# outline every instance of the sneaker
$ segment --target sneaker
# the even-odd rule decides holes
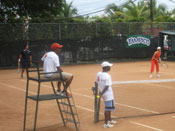
[[[160,76],[159,74],[156,75],[158,79]]]
[[[109,123],[108,124],[104,124],[103,127],[104,128],[111,128],[115,126]]]
[[[64,93],[60,92],[62,91],[58,91],[57,90],[56,95],[63,96],[64,96]]]
[[[112,120],[108,122],[111,124],[116,124],[118,122],[114,120]]]
[[[63,93],[65,97],[66,95],[66,93],[67,93],[67,96],[70,97],[71,97],[71,94],[69,92],[62,92],[62,95]]]
[[[151,73],[149,77],[152,78],[152,74]]]
[[[56,95],[61,95],[61,91],[56,91]]]

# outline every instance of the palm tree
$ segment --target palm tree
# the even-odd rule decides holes
[[[153,8],[152,6],[153,10],[153,18],[155,22],[157,21],[158,22],[162,21],[160,22],[166,22],[166,19],[167,21],[170,16],[171,18],[171,14],[167,11],[167,6],[163,4],[158,5],[158,7],[156,7],[157,3],[157,1],[155,0],[153,0],[153,5],[152,3]]]
[[[64,17],[72,17],[76,15],[77,15],[77,9],[72,6],[73,2],[71,1],[68,5],[68,3],[65,2],[67,1],[64,1],[62,15]]]
[[[116,4],[112,3],[112,4],[107,5],[105,13],[109,15],[110,15],[110,16],[115,14],[115,12],[120,11],[122,11],[122,9],[118,6]]]
[[[112,20],[116,21],[129,22],[150,22],[150,1],[148,0],[141,0],[136,3],[134,0],[128,0],[128,1],[123,4],[124,5],[118,6],[114,4],[111,4],[106,7],[106,14],[108,14]],[[157,2],[156,0],[152,0],[153,17],[155,22],[163,22],[168,21],[171,17],[173,13],[173,12],[171,13],[167,11],[166,5],[162,4],[161,4],[157,6]]]
[[[175,7],[172,11],[172,14],[175,15]]]
[[[148,8],[147,4],[143,1],[139,1],[137,4],[137,6],[132,0],[128,0],[125,4],[122,5],[123,11],[124,12],[116,12],[116,13],[121,15],[127,20],[125,21],[129,21],[142,22],[146,20],[148,16]]]
[[[105,13],[109,16],[110,20],[115,21],[119,21],[117,22],[122,21],[123,18],[124,17],[119,14],[116,14],[116,12],[122,12],[122,8],[121,7],[116,5],[117,4],[112,3],[114,4],[109,4],[106,8],[106,9]]]

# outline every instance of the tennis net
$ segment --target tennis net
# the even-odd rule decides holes
[[[113,81],[113,89],[115,104],[116,110],[112,112],[112,117],[117,119],[122,118],[138,117],[145,116],[149,116],[166,114],[175,113],[175,79],[163,79],[161,80],[148,80],[128,81]],[[104,102],[102,99],[101,102],[99,120],[104,120],[104,114],[103,116],[104,108]]]

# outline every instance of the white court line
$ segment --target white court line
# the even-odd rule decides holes
[[[119,103],[115,103],[115,104],[126,107],[138,110],[142,111],[147,112],[158,114],[160,113],[158,112],[149,110],[137,107],[129,105]],[[93,99],[95,98],[87,95],[85,95],[73,92],[72,93],[74,94],[85,97]],[[46,87],[50,88],[52,87],[42,84],[45,88]],[[36,84],[38,83],[30,82],[32,84]],[[24,80],[20,80],[23,81],[24,83]]]
[[[8,84],[2,83],[0,82],[1,85],[9,87],[20,91],[26,92],[26,90],[13,86]],[[131,123],[134,124],[146,127],[147,128],[153,129],[159,131],[164,131],[153,127],[148,126],[138,123],[132,121]],[[93,110],[83,107],[82,107],[78,105],[75,106],[78,107],[78,108],[92,112],[95,112]],[[29,93],[33,94],[37,94],[36,93],[29,91]],[[103,115],[103,113],[99,113],[102,115]],[[111,116],[114,117],[116,116]]]
[[[174,75],[175,73],[175,72],[170,73],[168,72],[162,72],[161,70],[161,74],[169,74]]]
[[[76,107],[86,110],[92,112],[93,112],[95,111],[84,107],[83,107],[76,105]]]
[[[160,85],[147,83],[147,85],[155,86],[160,87],[161,87],[169,89],[175,89],[175,88],[163,85]]]
[[[26,92],[26,90],[13,86],[8,84],[2,83],[0,82],[1,85],[9,87],[20,91]],[[76,108],[77,106],[78,108],[92,112],[93,112],[95,111],[88,108],[83,107],[76,104]],[[29,91],[28,92],[34,95],[36,95],[36,93]],[[47,87],[52,88],[49,86],[45,85],[43,86]],[[99,113],[102,115],[104,115],[104,113]],[[87,95],[83,95],[86,97],[87,97]],[[113,116],[111,117],[115,117],[117,116]],[[20,80],[23,81],[25,80]],[[34,84],[34,83],[33,82],[33,84]],[[35,84],[36,84],[36,83],[35,82]],[[75,94],[76,94],[76,93],[75,92]],[[90,97],[90,96],[89,95],[89,97]]]
[[[19,88],[16,87],[8,84],[2,83],[0,81],[0,84],[8,87],[16,89],[22,91],[26,92],[26,90]],[[29,91],[28,92],[35,95],[36,95],[36,93]]]
[[[128,81],[113,81],[112,84],[133,84],[146,83],[154,83],[167,82],[175,82],[175,79],[163,79],[161,80],[142,80]]]
[[[13,86],[8,84],[2,83],[0,82],[1,85],[9,87],[20,91],[26,92],[26,90]],[[77,107],[81,109],[88,110],[86,111],[95,112],[93,110],[83,107],[80,106],[76,104],[76,108]],[[36,93],[29,91],[27,91],[31,94],[36,95]],[[102,114],[104,113],[99,113]]]
[[[94,110],[89,109],[84,107],[78,106],[76,103],[76,107],[78,107],[78,108],[86,110],[94,113]],[[114,118],[118,118],[116,116],[110,115]],[[98,114],[103,115],[105,114],[100,112],[100,113]]]
[[[153,86],[156,87],[154,86],[166,88],[169,89],[175,89],[175,88],[168,86],[155,84],[149,83],[144,83],[144,84]],[[116,88],[115,86],[114,88]]]
[[[129,105],[118,103],[115,102],[115,104],[119,104],[118,105],[130,108],[143,111],[145,112],[149,112],[157,114],[159,114],[159,112],[149,110],[137,107]],[[93,99],[95,98],[90,96],[84,95],[77,93],[71,92],[74,94],[81,96],[87,97]]]
[[[151,112],[152,113],[159,114],[159,112],[149,110],[141,108],[128,105],[119,103],[114,103],[116,104],[127,107],[139,110],[146,112]]]
[[[26,92],[26,90],[13,86],[8,84],[2,83],[0,82],[1,85],[9,87],[20,91]],[[76,103],[76,107],[77,107],[84,110],[91,111],[89,112],[93,112],[95,111],[90,109],[77,105]],[[36,95],[36,93],[29,91],[27,91],[31,94]],[[47,87],[48,87],[50,86],[44,85]],[[101,113],[99,114],[103,115],[103,113]],[[25,81],[23,80],[22,80],[20,81]],[[113,116],[111,117],[116,117],[114,116]]]
[[[148,128],[153,130],[160,131],[164,131],[164,130],[156,128],[146,125],[132,121],[129,122],[133,124],[134,124]]]

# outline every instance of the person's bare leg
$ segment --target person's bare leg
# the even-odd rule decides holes
[[[22,68],[21,74],[21,78],[23,78],[23,74],[25,70],[25,68]]]
[[[61,89],[61,81],[58,81],[57,84],[57,91],[59,91],[60,93]]]
[[[109,121],[111,121],[111,111],[109,111]]]
[[[106,111],[104,112],[105,118],[105,124],[107,124],[110,119],[110,111]]]
[[[73,75],[70,80],[66,82],[65,88],[64,88],[63,92],[66,92],[68,87],[69,87],[73,79]]]

